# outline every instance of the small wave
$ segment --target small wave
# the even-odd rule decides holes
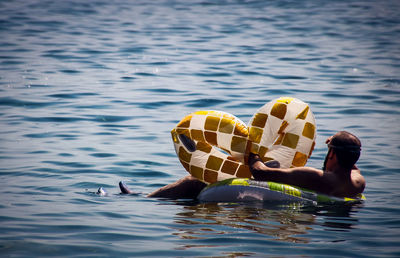
[[[208,98],[204,99],[200,99],[188,101],[185,104],[185,106],[189,107],[202,108],[211,107],[215,107],[221,104],[228,102],[227,100],[219,99],[213,99]]]
[[[53,161],[42,161],[42,163],[54,165],[62,167],[80,168],[84,168],[95,167],[95,165],[91,164],[87,164],[79,162],[71,162]],[[93,170],[92,172],[94,172]]]
[[[149,77],[156,76],[158,75],[154,73],[142,72],[138,72],[134,74],[138,76],[142,76]]]
[[[8,97],[1,97],[0,100],[0,106],[10,106],[19,107],[36,108],[40,108],[55,105],[59,103],[51,102],[38,102],[23,100],[16,99]]]
[[[26,116],[22,118],[24,119],[22,120],[33,122],[50,122],[65,123],[69,123],[81,121],[87,121],[88,119],[80,117],[52,117],[54,116],[48,117],[30,117]]]
[[[231,73],[225,72],[202,72],[200,73],[196,73],[195,76],[203,77],[207,77],[211,78],[214,77],[230,77],[231,75]]]
[[[289,75],[280,75],[266,74],[266,76],[276,79],[283,80],[305,80],[309,78],[303,76]]]
[[[137,105],[141,108],[146,109],[150,109],[166,107],[173,105],[177,105],[181,104],[175,101],[150,101],[152,102],[142,103],[138,103]]]
[[[118,156],[116,154],[112,153],[93,153],[88,155],[99,158],[105,158]]]
[[[123,116],[105,115],[101,115],[99,116],[90,116],[88,117],[92,117],[91,121],[100,122],[118,122],[127,121],[133,119],[133,117],[131,116]]]
[[[63,69],[59,70],[60,72],[68,74],[77,74],[81,73],[81,71],[73,69]]]
[[[76,93],[60,93],[47,95],[48,97],[55,98],[70,99],[74,99],[82,97],[93,96],[97,96],[100,94],[88,92],[78,92]]]

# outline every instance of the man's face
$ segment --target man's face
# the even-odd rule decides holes
[[[325,171],[326,169],[326,165],[328,161],[328,157],[331,151],[331,148],[328,147],[328,152],[327,153],[324,161],[322,170]]]

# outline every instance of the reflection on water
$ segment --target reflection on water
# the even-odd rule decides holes
[[[246,238],[246,241],[257,240],[265,241],[269,240],[299,243],[308,243],[317,241],[310,236],[308,236],[308,232],[318,227],[323,230],[344,231],[349,231],[357,225],[358,221],[353,215],[362,204],[353,205],[307,206],[297,203],[292,203],[284,205],[273,203],[229,204],[207,203],[184,205],[183,210],[176,214],[175,223],[176,235],[183,239],[195,239],[200,240],[220,238],[235,238]],[[218,240],[213,244],[186,245],[180,248],[203,247],[210,247],[218,245]]]

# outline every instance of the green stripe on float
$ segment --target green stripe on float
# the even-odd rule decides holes
[[[350,198],[346,197],[345,196],[344,201],[353,201],[366,200],[365,196],[362,194],[358,194],[355,198]]]
[[[323,202],[323,203],[335,201],[330,197],[325,195],[318,194],[317,197],[317,202]]]
[[[229,185],[236,185],[249,186],[250,184],[249,185],[248,179],[238,178],[236,178],[232,180]]]
[[[270,190],[277,191],[293,196],[297,197],[301,197],[302,192],[296,188],[291,186],[277,183],[273,182],[268,182],[268,186]]]
[[[221,186],[230,185],[251,186],[249,185],[248,179],[240,178],[230,178],[232,179],[221,180],[223,181],[218,181],[212,184],[208,185],[205,189]]]

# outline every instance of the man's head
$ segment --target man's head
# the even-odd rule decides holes
[[[361,148],[361,143],[359,139],[354,135],[348,132],[344,131],[340,131],[331,137],[327,142],[329,149],[328,155],[331,150],[336,156],[338,162],[340,166],[347,169],[351,169],[355,163],[356,163],[360,156]],[[324,168],[325,167],[327,160],[325,160]]]

